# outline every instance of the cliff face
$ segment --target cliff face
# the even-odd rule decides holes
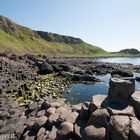
[[[82,55],[88,54],[92,54],[107,53],[102,49],[100,48],[89,44],[81,40],[81,39],[69,36],[62,35],[46,32],[40,31],[36,31],[26,27],[19,25],[7,18],[2,16],[0,16],[0,51],[4,51],[11,50],[15,53],[22,54],[26,53],[41,54],[56,54],[60,55],[65,54],[67,57],[67,54],[71,54],[75,55],[79,54]]]
[[[19,25],[7,18],[2,16],[0,16],[0,29],[11,35],[13,35],[20,38],[21,37],[27,37],[25,36],[31,37],[35,37],[39,38],[39,35],[37,33],[30,29],[26,27],[21,26]]]
[[[62,42],[68,44],[76,44],[83,43],[83,41],[81,39],[68,36],[60,35],[47,32],[37,31],[38,34],[42,39],[53,42]]]

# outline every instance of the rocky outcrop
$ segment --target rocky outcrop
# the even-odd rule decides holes
[[[134,91],[134,78],[120,76],[111,78],[109,92],[108,96],[99,94],[92,97],[91,102],[86,102],[73,105],[67,104],[65,99],[61,98],[57,98],[56,94],[63,91],[65,87],[69,82],[70,77],[74,75],[81,77],[83,75],[89,75],[88,80],[94,81],[93,78],[95,73],[106,73],[122,67],[116,64],[115,63],[114,68],[109,64],[103,64],[88,62],[89,61],[84,62],[79,60],[69,60],[64,61],[63,59],[47,58],[44,56],[40,57],[40,56],[27,55],[20,57],[14,55],[10,56],[0,54],[2,55],[0,71],[1,82],[0,97],[1,101],[0,108],[0,135],[9,133],[14,134],[14,139],[35,139],[40,140],[45,139],[49,139],[53,140],[58,139],[66,140],[70,139],[95,140],[140,140],[140,131],[139,133],[140,123],[140,94],[138,91]],[[29,94],[30,83],[32,86],[32,94],[36,97],[23,107],[24,106],[19,107],[20,104],[16,101],[22,101],[24,93]],[[43,74],[61,72],[53,77],[51,74],[37,80],[36,74],[39,72],[42,65]],[[12,98],[12,92],[17,92],[18,100],[16,98]],[[69,77],[66,74],[66,80],[61,73],[70,73]],[[70,67],[64,66],[66,62],[70,64]],[[125,65],[125,69],[132,66]],[[34,80],[34,84],[29,82]],[[35,77],[33,80],[31,76]],[[97,68],[100,68],[97,72]],[[33,88],[34,85],[37,88]]]
[[[111,78],[109,84],[110,85],[109,88],[109,92],[108,94],[109,98],[115,99],[118,98],[126,100],[129,100],[130,97],[135,90],[135,82],[134,78],[130,77],[131,78]]]
[[[114,115],[116,116],[112,116],[110,120],[110,122],[108,126],[108,137],[113,140],[128,140],[129,138],[130,120],[128,116]]]
[[[140,92],[139,91],[135,91],[132,95],[131,97],[131,101],[136,110],[140,117]]]

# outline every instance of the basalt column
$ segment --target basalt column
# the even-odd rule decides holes
[[[109,88],[108,97],[111,99],[116,99],[114,100],[119,99],[129,100],[130,96],[134,93],[135,89],[135,81],[133,77],[126,77],[122,78],[111,78],[109,84]]]

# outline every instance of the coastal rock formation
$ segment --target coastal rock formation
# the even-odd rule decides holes
[[[109,92],[108,94],[109,98],[114,99],[118,98],[126,100],[129,100],[130,97],[135,90],[135,82],[134,78],[130,77],[131,78],[111,78],[109,84],[110,85],[109,88]]]
[[[122,65],[118,64],[112,64],[94,62],[79,60],[48,58],[44,56],[37,56],[29,55],[21,56],[1,54],[0,65],[1,74],[0,75],[1,80],[0,97],[0,136],[4,134],[14,134],[14,140],[26,140],[30,139],[37,140],[49,139],[53,140],[57,139],[68,140],[72,139],[93,140],[140,140],[140,92],[135,90],[134,77],[127,77],[112,75],[108,96],[99,94],[92,97],[91,102],[87,102],[87,101],[73,105],[68,104],[64,98],[57,97],[58,93],[62,92],[67,84],[71,81],[73,75],[80,77],[78,81],[81,81],[82,75],[87,76],[87,81],[99,81],[95,74],[111,72],[118,69],[120,70],[128,68],[139,71],[140,68],[127,64]],[[36,77],[40,74],[52,73],[43,76],[42,78]],[[30,92],[35,98],[29,97]],[[70,73],[65,76],[61,73]],[[27,104],[23,104],[24,102],[30,100]],[[43,73],[39,72],[43,69]],[[13,98],[13,92],[15,93]],[[25,96],[27,93],[28,97]]]

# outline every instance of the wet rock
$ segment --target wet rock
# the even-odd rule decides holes
[[[106,131],[104,127],[99,127],[97,128],[91,125],[87,127],[86,127],[83,132],[82,136],[82,140],[106,140]]]
[[[128,116],[124,116],[117,115],[113,116],[112,115],[110,122],[108,126],[108,138],[115,140],[128,140],[129,138],[129,133],[130,121]]]
[[[61,122],[60,128],[57,132],[57,139],[59,140],[63,140],[61,139],[66,140],[67,140],[73,137],[74,132],[74,128],[72,123],[68,122],[63,122],[62,124]]]

